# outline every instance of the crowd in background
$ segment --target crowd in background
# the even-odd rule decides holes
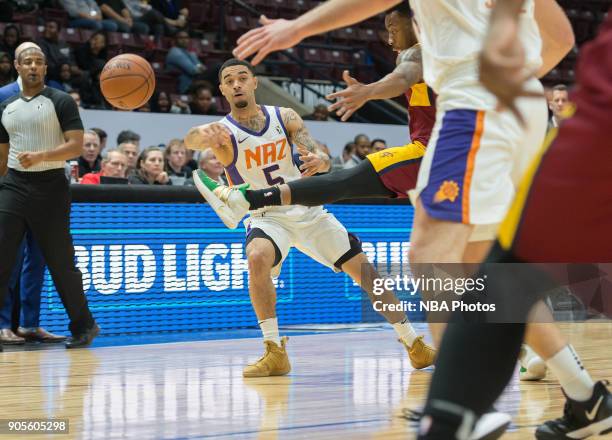
[[[66,166],[67,174],[71,175],[73,183],[90,184],[134,184],[188,186],[193,186],[192,171],[199,169],[205,171],[211,178],[221,183],[227,184],[223,166],[217,159],[211,148],[196,152],[185,147],[182,139],[171,139],[165,144],[141,148],[139,135],[133,131],[127,130],[120,132],[116,140],[116,147],[107,148],[108,138],[106,132],[99,128],[85,130],[82,155]],[[341,155],[332,159],[332,170],[354,167],[370,153],[388,148],[386,142],[382,139],[370,140],[366,134],[358,134],[351,142],[347,143]],[[324,143],[319,142],[319,149],[331,156],[329,149]],[[294,161],[299,164],[299,155],[295,154]]]
[[[186,148],[181,139],[171,139],[165,144],[141,148],[139,135],[129,130],[122,131],[116,141],[116,147],[107,148],[107,134],[101,128],[94,128],[85,132],[82,155],[78,159],[78,173],[73,173],[73,179],[83,184],[117,183],[171,185],[193,185],[192,172],[198,168],[203,170],[212,178],[222,183],[226,183],[223,167],[211,149],[195,152]],[[370,139],[366,134],[359,134],[345,145],[341,154],[331,159],[331,171],[357,166],[368,154],[383,150],[389,147],[384,139]],[[549,128],[557,127],[560,120],[567,116],[569,96],[567,87],[562,84],[546,90],[550,113]],[[317,105],[313,114],[303,117],[308,120],[325,120],[328,114],[325,105]],[[192,106],[206,105],[210,97],[201,90],[201,104],[191,102],[183,112],[190,112]],[[174,105],[161,93],[158,105],[168,108]],[[330,150],[325,143],[319,141],[319,149],[331,157]],[[299,164],[299,155],[293,159]]]
[[[173,96],[158,90],[149,102],[137,111],[153,111],[163,113],[173,113],[215,115],[217,111],[212,98],[217,94],[217,81],[218,64],[205,62],[189,47],[190,33],[188,26],[189,10],[182,6],[182,0],[56,0],[69,14],[68,27],[86,29],[92,32],[87,41],[75,47],[60,38],[62,27],[60,19],[49,18],[44,21],[42,32],[38,38],[21,34],[19,25],[9,24],[5,26],[0,42],[0,87],[15,81],[18,75],[13,65],[15,48],[24,41],[35,41],[46,55],[48,64],[47,85],[72,94],[83,108],[102,109],[113,109],[100,93],[99,80],[101,71],[110,58],[107,32],[121,32],[150,37],[144,40],[150,51],[161,46],[161,38],[171,38],[172,43],[166,52],[163,71],[176,77],[177,81]],[[9,21],[3,6],[6,2],[0,2],[0,19]]]

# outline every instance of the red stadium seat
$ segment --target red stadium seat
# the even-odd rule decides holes
[[[90,38],[94,33],[94,31],[93,30],[83,29],[79,29],[79,32],[81,36],[83,42],[88,41]]]
[[[45,21],[50,20],[55,20],[59,23],[62,28],[65,28],[68,24],[69,18],[68,14],[64,9],[44,8],[42,12],[43,17]]]
[[[22,23],[20,24],[21,32],[22,36],[34,40],[41,36],[44,29],[44,27],[33,24],[28,24]]]
[[[76,28],[65,28],[60,30],[60,40],[66,41],[69,44],[80,44],[83,40],[81,34],[80,29]]]

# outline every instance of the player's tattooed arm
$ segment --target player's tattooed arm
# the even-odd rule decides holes
[[[330,171],[331,161],[329,156],[319,149],[317,141],[313,139],[300,116],[293,109],[283,108],[281,111],[281,117],[290,137],[289,141],[296,145],[301,159],[304,163],[300,166],[303,176],[310,176],[322,172]]]
[[[227,128],[222,124],[218,123],[209,123],[191,128],[184,139],[185,146],[190,149],[195,150],[204,150],[211,147],[218,160],[225,166],[231,164],[233,160],[233,148],[231,140],[231,134]]]
[[[345,89],[328,95],[327,99],[337,101],[328,107],[330,111],[335,111],[342,121],[346,121],[369,100],[388,99],[401,95],[422,79],[423,73],[420,45],[416,45],[398,54],[396,69],[392,72],[376,82],[369,84],[364,84],[351,77],[348,71],[344,71],[343,78],[347,85]]]

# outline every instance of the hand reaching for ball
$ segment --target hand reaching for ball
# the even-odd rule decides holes
[[[192,128],[189,132],[185,139],[185,144],[188,148],[201,150],[207,148],[219,149],[224,148],[231,147],[231,134],[228,128],[219,123],[212,123]]]

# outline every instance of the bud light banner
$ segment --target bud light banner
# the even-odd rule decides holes
[[[83,274],[83,284],[91,309],[105,334],[154,333],[162,331],[217,330],[253,327],[258,324],[251,307],[248,290],[248,265],[245,253],[245,232],[243,228],[232,230],[226,228],[207,204],[130,203],[73,203],[71,223],[77,265]],[[334,272],[293,249],[284,262],[280,276],[274,281],[277,291],[279,321],[281,325],[324,323],[349,323],[378,320],[361,291],[346,275]],[[403,204],[367,205],[342,205],[327,207],[349,230],[358,236],[369,259],[384,268],[390,265],[406,263],[413,211],[411,206]],[[47,272],[41,306],[41,324],[53,331],[66,332],[68,322],[63,306]]]

